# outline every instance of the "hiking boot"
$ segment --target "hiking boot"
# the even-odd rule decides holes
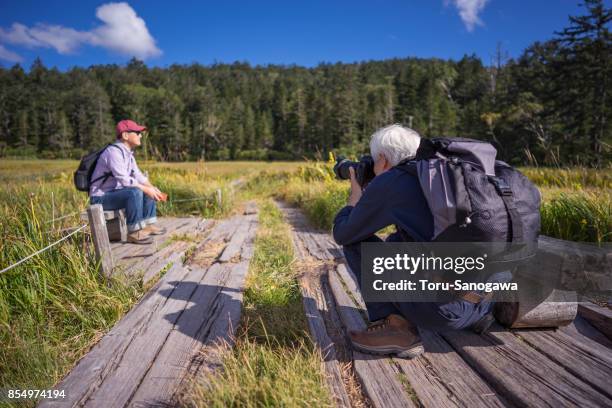
[[[129,243],[138,244],[149,244],[153,243],[153,239],[151,236],[150,237],[148,232],[143,229],[142,229],[128,234],[127,238],[127,242]]]
[[[165,228],[161,228],[156,226],[152,224],[148,224],[143,230],[149,233],[149,235],[161,235],[165,234],[167,230]]]
[[[401,316],[396,314],[391,314],[387,318],[377,321],[372,324],[364,331],[350,331],[349,336],[354,348],[362,352],[381,355],[394,354],[401,358],[412,358],[418,356],[424,351],[419,334],[415,326],[414,326]]]
[[[495,321],[494,315],[490,311],[489,313],[485,315],[480,319],[477,321],[470,327],[472,331],[478,334],[483,334],[487,332],[491,326]]]

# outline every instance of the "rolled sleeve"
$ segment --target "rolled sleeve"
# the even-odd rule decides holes
[[[108,151],[107,159],[108,167],[111,172],[113,176],[117,181],[123,188],[131,187],[135,186],[137,182],[135,178],[130,176],[128,169],[128,162],[125,160],[121,151],[117,149],[108,149],[104,152],[107,153]]]

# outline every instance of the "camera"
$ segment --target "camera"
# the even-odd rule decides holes
[[[358,162],[351,161],[341,156],[338,156],[333,169],[335,174],[338,179],[344,179],[342,180],[350,179],[350,175],[349,168],[353,167],[355,172],[356,179],[359,185],[363,187],[369,183],[375,176],[374,171],[374,161],[371,155],[363,155]]]

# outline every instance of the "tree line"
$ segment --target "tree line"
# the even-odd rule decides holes
[[[406,58],[354,63],[324,63],[312,68],[273,65],[252,66],[247,63],[174,65],[167,68],[149,68],[141,61],[133,59],[126,65],[94,65],[87,68],[76,67],[64,72],[47,68],[38,58],[26,73],[20,65],[0,69],[0,156],[33,156],[51,158],[77,157],[114,139],[114,123],[128,117],[149,127],[141,155],[161,160],[232,159],[292,159],[324,157],[331,151],[353,155],[366,152],[370,135],[378,128],[395,122],[414,128],[423,136],[457,136],[491,140],[497,146],[500,158],[515,164],[566,165],[608,165],[612,154],[610,82],[612,66],[610,62],[612,43],[609,27],[612,13],[602,0],[585,0],[584,15],[571,17],[568,26],[548,41],[534,43],[515,59],[509,59],[499,46],[491,63],[485,65],[475,54],[455,60]]]

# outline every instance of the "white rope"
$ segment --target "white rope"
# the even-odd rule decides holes
[[[54,246],[67,239],[71,236],[77,233],[87,227],[87,224],[84,225],[59,240],[36,252],[32,254],[12,265],[1,270],[0,269],[0,274],[10,270],[24,262],[41,253]]]
[[[79,211],[61,217],[55,218],[51,220],[45,222],[46,224],[49,223],[59,220],[67,218],[81,213],[83,211]]]
[[[185,202],[203,200],[211,198],[209,197],[203,196],[205,197],[199,197],[195,198],[187,199],[171,200],[170,203]]]

